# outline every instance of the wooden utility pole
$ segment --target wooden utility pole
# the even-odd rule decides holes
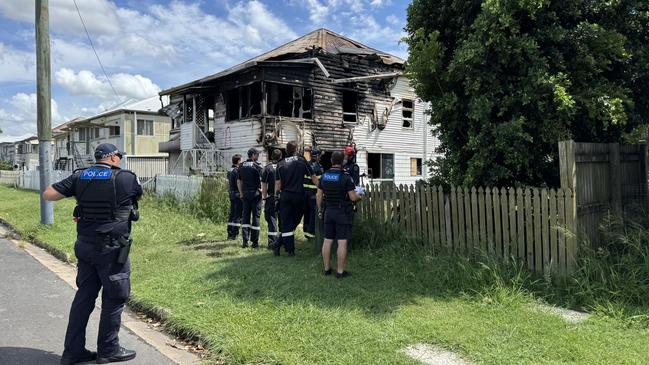
[[[48,0],[36,0],[35,5],[36,54],[37,68],[37,126],[39,145],[40,202],[41,224],[51,225],[54,221],[53,207],[53,203],[46,201],[43,197],[43,193],[47,187],[51,184],[52,164],[50,159],[51,153],[52,134],[51,129],[51,77],[50,54],[49,19]]]

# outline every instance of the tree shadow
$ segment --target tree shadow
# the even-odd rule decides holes
[[[204,252],[207,256],[212,257],[219,258],[224,257],[233,256],[237,255],[236,251],[228,250],[234,247],[233,241],[226,241],[210,240],[198,238],[192,238],[187,240],[179,241],[178,244],[182,245],[187,246],[192,249]]]

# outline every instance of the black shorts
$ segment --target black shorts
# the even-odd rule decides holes
[[[324,239],[341,240],[347,240],[351,239],[352,229],[352,224],[351,207],[349,208],[327,208],[325,212],[324,221]]]

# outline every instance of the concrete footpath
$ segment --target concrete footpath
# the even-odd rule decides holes
[[[54,264],[48,269],[44,260],[53,259],[48,254],[37,248],[28,244],[21,244],[22,248],[16,243],[2,238],[4,230],[0,226],[0,365],[25,364],[58,364],[63,350],[63,345],[70,307],[75,291],[68,282],[75,268],[60,262]],[[124,364],[160,365],[173,364],[195,364],[200,362],[197,356],[171,347],[167,344],[175,340],[161,333],[152,329],[125,312],[119,341],[123,347],[137,351],[137,358]],[[95,351],[100,309],[96,308],[90,319],[87,330],[87,348]],[[138,332],[139,336],[124,324]],[[141,336],[145,337],[149,343],[145,342]],[[30,252],[40,250],[40,253]]]

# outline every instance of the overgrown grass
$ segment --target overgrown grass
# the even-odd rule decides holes
[[[420,341],[444,346],[477,363],[498,364],[577,363],[581,364],[642,363],[649,357],[649,339],[647,327],[637,322],[629,325],[630,316],[596,316],[581,324],[569,324],[557,317],[537,309],[538,301],[569,302],[570,292],[555,285],[549,280],[531,275],[522,267],[487,259],[475,261],[401,239],[380,242],[377,235],[373,244],[351,251],[347,267],[355,274],[347,280],[321,276],[321,260],[311,247],[299,241],[296,257],[274,257],[266,250],[243,250],[235,243],[225,241],[225,225],[179,213],[173,206],[148,198],[141,203],[142,220],[134,225],[133,270],[133,302],[149,311],[156,311],[167,319],[168,328],[199,336],[205,340],[211,352],[231,363],[306,364],[415,364],[400,349]],[[8,221],[24,235],[46,242],[52,247],[71,254],[74,230],[70,217],[73,201],[56,202],[57,225],[45,228],[38,225],[38,196],[34,193],[0,187],[0,217]],[[596,303],[604,294],[582,295],[581,303]]]

